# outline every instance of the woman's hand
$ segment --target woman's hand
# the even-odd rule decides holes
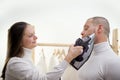
[[[75,58],[83,52],[83,47],[81,46],[77,46],[71,45],[68,51],[68,53],[66,57],[65,56],[65,60],[69,63]]]

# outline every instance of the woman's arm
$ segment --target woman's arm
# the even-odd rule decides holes
[[[13,58],[8,62],[6,76],[6,80],[10,80],[9,77],[10,77],[14,78],[11,80],[20,80],[18,79],[27,80],[59,80],[62,75],[67,67],[71,60],[77,56],[80,55],[81,51],[82,51],[82,47],[77,47],[71,46],[69,50],[67,55],[63,61],[64,62],[61,62],[58,66],[54,67],[53,71],[49,72],[45,74],[40,74],[38,69],[37,71],[37,67],[36,69],[31,63],[30,65],[29,61],[27,61],[21,58]]]

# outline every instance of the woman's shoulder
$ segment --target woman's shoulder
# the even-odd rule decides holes
[[[22,58],[16,57],[14,57],[12,58],[8,61],[8,65],[16,66],[17,65],[25,64],[29,63]]]
[[[8,61],[11,62],[18,62],[23,61],[23,59],[19,57],[13,57]]]
[[[26,66],[26,68],[30,68],[31,67],[29,63],[30,62],[28,62],[22,58],[16,57],[14,57],[10,59],[7,65],[7,69],[12,70],[18,70],[18,68],[21,69],[22,68],[23,70]]]
[[[15,77],[17,79],[25,78],[29,76],[27,75],[31,75],[33,74],[31,72],[36,69],[31,65],[30,66],[29,61],[28,63],[25,59],[17,57],[14,57],[10,59],[7,65],[6,73],[9,77],[9,75]]]

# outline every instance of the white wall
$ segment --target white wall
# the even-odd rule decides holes
[[[80,37],[80,33],[85,22],[89,17],[96,16],[103,16],[107,18],[110,22],[111,26],[111,29],[115,28],[120,26],[119,22],[120,20],[120,15],[119,17],[120,11],[120,9],[119,0],[38,0],[34,1],[30,0],[0,0],[0,38],[1,36],[0,41],[0,73],[1,71],[3,66],[6,53],[7,37],[7,31],[8,29],[14,22],[19,21],[25,21],[29,23],[34,25],[36,28],[36,33],[38,36],[38,42],[42,42],[69,43],[74,43],[75,39],[79,37]]]

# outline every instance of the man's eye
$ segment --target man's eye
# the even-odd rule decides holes
[[[87,30],[89,28],[84,28],[84,30]]]

